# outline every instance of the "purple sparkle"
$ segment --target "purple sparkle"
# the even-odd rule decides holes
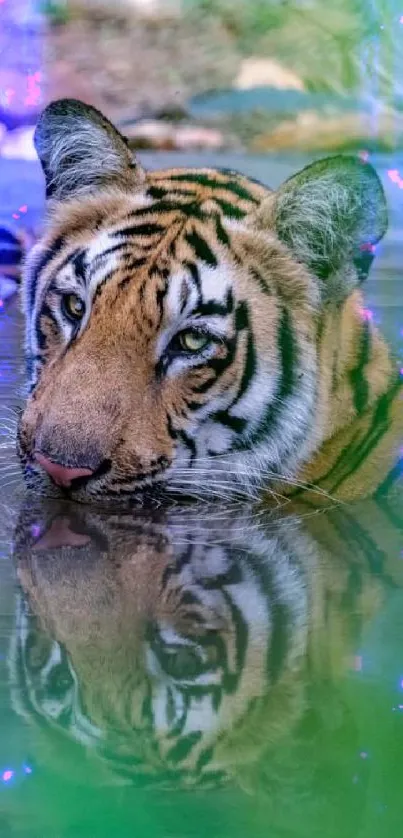
[[[27,774],[32,774],[32,768],[30,766],[26,765],[24,765],[23,769],[26,775]]]
[[[30,528],[31,536],[36,539],[37,538],[41,535],[41,528],[39,524],[32,524]]]
[[[395,184],[401,189],[403,189],[403,179],[400,174],[399,170],[395,169],[390,169],[387,173],[390,180]]]
[[[2,781],[6,783],[8,782],[12,779],[14,775],[14,771],[12,770],[5,770],[2,775]]]
[[[369,308],[363,307],[361,309],[361,313],[364,320],[371,321],[373,320],[373,313]]]

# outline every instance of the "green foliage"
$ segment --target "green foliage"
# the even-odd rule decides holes
[[[400,13],[396,5],[397,0],[332,0],[328,3],[324,0],[183,0],[186,14],[212,18],[232,36],[240,53],[244,55],[270,56],[285,63],[300,75],[309,89],[351,92],[360,88],[366,75],[373,70],[375,61],[383,84],[390,76],[389,69],[395,49],[394,44],[396,33],[403,37],[403,30],[398,33]]]
[[[48,19],[50,23],[59,25],[67,23],[70,16],[68,6],[66,0],[41,0],[38,4],[41,12]]]

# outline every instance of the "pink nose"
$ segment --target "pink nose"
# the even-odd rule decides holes
[[[76,468],[66,467],[53,462],[47,457],[40,453],[36,453],[35,458],[37,462],[49,475],[56,484],[61,487],[68,488],[73,480],[77,478],[90,476],[93,474],[93,470],[88,468]]]

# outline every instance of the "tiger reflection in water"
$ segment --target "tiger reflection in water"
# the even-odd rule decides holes
[[[57,730],[64,740],[79,742],[119,782],[140,776],[175,786],[237,782],[244,788],[254,784],[253,773],[263,756],[296,727],[308,709],[312,715],[310,679],[328,685],[349,668],[364,620],[372,615],[394,583],[379,566],[373,575],[359,549],[331,556],[321,541],[321,531],[329,534],[331,522],[327,516],[314,516],[307,521],[264,519],[256,513],[204,510],[200,518],[194,508],[150,514],[136,512],[136,517],[104,516],[86,508],[62,506],[32,507],[22,514],[15,541],[15,560],[22,590],[9,662],[13,705],[51,741]],[[331,718],[329,696],[319,711]]]

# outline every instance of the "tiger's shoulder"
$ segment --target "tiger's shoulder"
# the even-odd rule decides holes
[[[399,370],[391,376],[387,389],[373,400],[370,406],[347,425],[343,427],[322,445],[315,455],[302,469],[299,475],[300,487],[286,491],[294,500],[315,503],[335,500],[349,502],[371,497],[377,502],[386,502],[389,496],[395,497],[403,487],[401,480],[403,473],[403,451],[402,442],[403,420],[403,378]]]

